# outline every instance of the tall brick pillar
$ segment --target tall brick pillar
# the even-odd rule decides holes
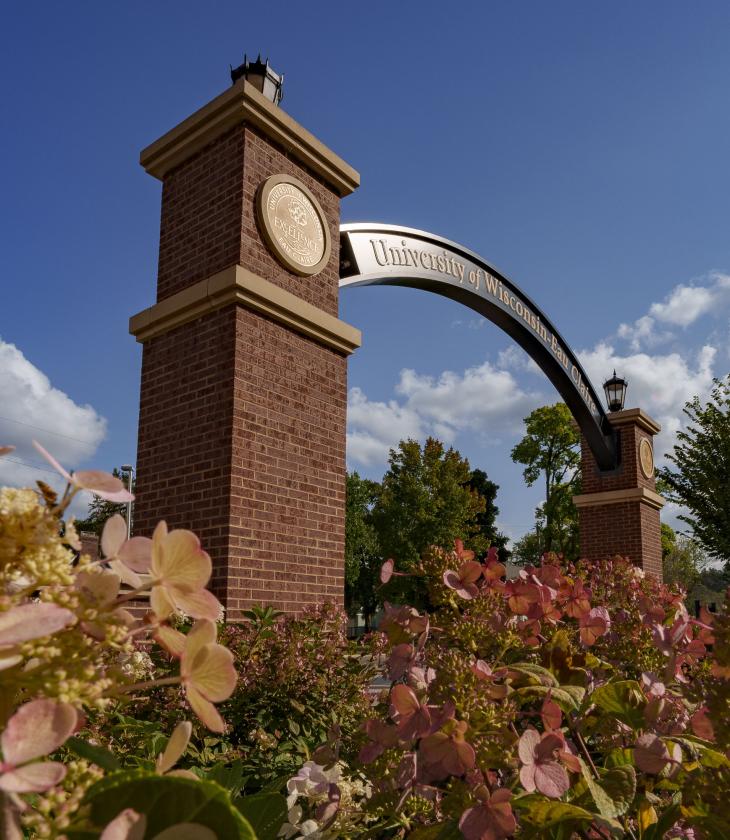
[[[130,319],[130,331],[143,346],[135,516],[135,533],[149,534],[158,520],[196,532],[215,563],[212,586],[234,621],[250,605],[262,602],[290,612],[319,601],[343,602],[346,387],[346,358],[360,343],[360,332],[338,319],[339,245],[339,200],[359,186],[359,174],[242,78],[231,87],[142,151],[140,160],[147,173],[163,181],[157,303]],[[267,216],[261,197],[264,181],[284,203]],[[315,250],[319,265],[305,264]]]
[[[646,572],[662,580],[662,562],[659,512],[665,501],[656,493],[652,439],[660,430],[660,426],[641,409],[629,409],[608,414],[608,418],[617,432],[620,455],[619,466],[611,472],[600,472],[584,437],[582,441],[581,473],[582,477],[582,494],[573,498],[579,512],[581,556],[590,559],[604,559],[618,554],[629,558]]]

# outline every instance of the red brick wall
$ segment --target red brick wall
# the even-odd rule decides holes
[[[170,527],[194,529],[213,559],[216,595],[225,598],[229,513],[235,353],[235,308],[228,307],[176,328],[145,343],[143,352],[134,526],[135,534],[150,535],[159,520],[164,518]]]
[[[620,427],[620,448],[621,454],[619,467],[615,471],[602,473],[599,469],[586,441],[582,438],[581,459],[582,492],[587,493],[639,487],[655,490],[655,477],[646,478],[641,471],[639,464],[639,447],[641,439],[646,438],[652,441],[652,436],[636,424],[628,424]]]
[[[661,558],[660,515],[658,510],[636,500],[581,508],[579,512],[581,556],[591,559],[604,559],[618,554],[628,557],[647,572],[661,579]],[[587,494],[644,487],[655,492],[655,477],[646,478],[639,466],[639,445],[643,438],[653,439],[651,435],[634,423],[620,426],[621,463],[615,471],[604,473],[600,472],[585,439],[582,437],[581,465],[582,493]]]
[[[618,554],[628,558],[642,567],[644,571],[661,579],[661,548],[659,511],[636,501],[582,508],[579,512],[580,530],[581,556],[590,559],[606,559]]]
[[[271,603],[279,608],[294,612],[309,604],[330,600],[342,604],[344,595],[344,548],[346,380],[346,358],[244,308],[237,312],[237,345],[234,402],[235,415],[232,477],[231,534],[229,556],[229,608],[238,609],[254,603]]]
[[[291,613],[323,600],[344,602],[344,554],[346,358],[266,317],[234,305],[230,306],[146,341],[143,352],[134,533],[149,535],[159,519],[196,531],[214,563],[213,589],[235,621],[242,609],[255,603],[270,603]],[[338,314],[339,260],[339,197],[254,129],[243,125],[230,131],[167,175],[163,187],[158,287],[159,301],[236,262],[329,313]],[[255,192],[267,176],[282,173],[294,175],[314,193],[326,214],[332,239],[332,256],[322,274],[305,279],[289,272],[273,258],[261,239],[255,217]]]
[[[242,127],[236,127],[206,147],[169,173],[163,181],[157,295],[159,301],[239,261],[241,238],[244,136]]]

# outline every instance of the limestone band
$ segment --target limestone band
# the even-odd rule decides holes
[[[547,375],[571,410],[588,441],[601,469],[612,469],[617,465],[613,433],[597,396],[578,360],[549,320],[532,301],[507,278],[475,253],[430,233],[388,225],[350,224],[341,227],[341,286],[386,284],[418,287],[438,293],[467,305],[498,325],[521,345]]]

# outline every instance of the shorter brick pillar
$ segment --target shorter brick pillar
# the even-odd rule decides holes
[[[581,556],[587,559],[605,559],[619,554],[630,559],[647,573],[662,580],[662,561],[659,512],[665,501],[656,491],[652,439],[660,430],[660,426],[642,410],[635,408],[612,413],[607,416],[618,435],[619,463],[616,470],[601,472],[584,437],[581,442],[582,456],[581,462],[582,494],[573,498],[579,513]]]

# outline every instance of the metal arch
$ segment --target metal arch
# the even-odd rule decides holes
[[[506,276],[476,253],[454,242],[421,230],[385,224],[356,223],[340,226],[340,287],[376,285],[393,285],[417,288],[439,294],[461,303],[493,322],[514,339],[540,367],[565,401],[588,443],[600,470],[612,470],[618,465],[614,433],[597,395],[579,361],[547,316]]]

